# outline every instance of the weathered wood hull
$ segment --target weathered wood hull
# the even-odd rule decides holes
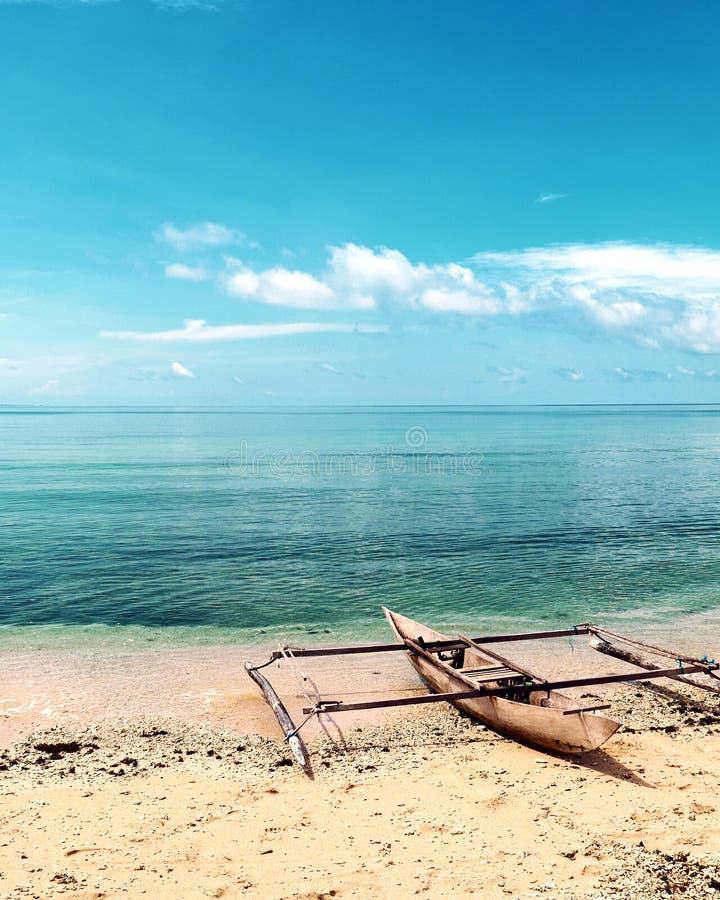
[[[611,737],[619,727],[619,723],[593,712],[564,715],[562,711],[577,708],[576,700],[557,691],[532,693],[530,703],[517,702],[500,697],[482,697],[459,701],[455,705],[476,720],[499,732],[519,741],[541,748],[563,753],[578,754],[596,749]],[[408,651],[409,661],[432,691],[442,693],[472,689],[478,687],[475,682],[443,661]],[[446,640],[446,636],[413,620],[384,608],[388,621],[399,641],[404,642],[406,638],[416,642],[420,638],[426,642]],[[473,661],[493,665],[493,659],[484,660],[477,652],[472,651]]]

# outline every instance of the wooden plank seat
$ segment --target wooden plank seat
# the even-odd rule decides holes
[[[489,666],[478,668],[465,668],[458,670],[464,675],[479,683],[485,682],[504,681],[512,679],[523,678],[522,674],[509,667],[500,665],[502,666]]]

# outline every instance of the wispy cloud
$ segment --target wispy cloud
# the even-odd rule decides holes
[[[530,372],[524,369],[517,367],[505,368],[507,367],[496,367],[491,370],[499,376],[499,381],[503,383],[521,384],[528,383]]]
[[[675,365],[675,371],[685,377],[700,381],[716,381],[720,380],[720,371],[714,368],[703,370],[696,370],[680,365]]]
[[[195,378],[194,373],[179,362],[173,362],[171,365],[171,370],[173,374],[178,377],[191,379]]]
[[[714,352],[720,349],[720,252],[700,247],[661,244],[647,245],[613,242],[592,245],[572,244],[497,253],[481,253],[472,258],[485,271],[499,271],[527,301],[528,310],[557,309],[576,312],[602,329],[623,334],[646,346],[655,347],[667,344],[684,347],[699,352]]]
[[[52,378],[48,380],[42,385],[32,390],[31,393],[35,395],[45,395],[53,393],[57,390],[60,384],[60,380]]]
[[[203,320],[187,320],[181,329],[156,332],[122,331],[102,331],[99,336],[110,339],[134,341],[144,343],[167,343],[180,342],[205,343],[278,337],[316,333],[381,333],[387,331],[387,326],[361,325],[351,325],[335,323],[315,323],[305,322],[270,324],[245,324],[210,326]]]
[[[535,202],[539,204],[545,204],[554,202],[560,200],[564,199],[569,195],[562,193],[547,193],[549,194],[544,194],[537,197]]]
[[[202,282],[208,280],[209,274],[205,268],[201,267],[195,267],[180,263],[173,263],[165,266],[165,275],[169,278],[189,281],[194,282]]]
[[[322,370],[330,373],[336,375],[341,375],[341,371],[331,364],[326,362],[318,363],[318,367]]]
[[[673,376],[672,372],[663,370],[647,369],[635,369],[631,370],[618,366],[613,369],[614,376],[622,381],[665,381],[672,380]]]
[[[570,382],[577,383],[585,380],[585,374],[579,370],[571,368],[561,368],[556,370],[556,374],[562,378]]]
[[[253,244],[243,232],[218,223],[210,222],[195,223],[183,229],[178,227],[172,223],[166,221],[154,235],[158,242],[169,244],[178,250],[188,250],[249,245]]]

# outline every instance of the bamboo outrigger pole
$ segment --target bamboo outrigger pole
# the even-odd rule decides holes
[[[595,650],[606,655],[619,659],[650,672],[660,670],[660,665],[640,654],[617,646],[603,637],[601,633],[590,641],[590,646]],[[693,687],[697,687],[716,694],[720,694],[720,681],[708,671],[700,673],[716,678],[715,682],[703,682],[691,677],[687,677],[689,670],[685,667],[676,674],[668,677]]]

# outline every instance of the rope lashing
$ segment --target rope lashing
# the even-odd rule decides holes
[[[303,721],[291,731],[285,735],[287,740],[297,735],[304,726],[313,716],[317,715],[318,710],[314,708],[311,713],[307,715]]]
[[[258,671],[273,663],[275,661],[274,657],[270,657],[266,662],[256,666],[253,666],[253,670]]]
[[[281,647],[280,652],[288,664],[300,690],[304,695],[313,712],[302,722],[288,738],[297,733],[313,716],[317,716],[320,726],[327,737],[333,744],[337,745],[337,741],[331,735],[323,718],[322,713],[342,737],[342,731],[329,713],[323,709],[321,695],[317,686],[313,680],[306,672],[298,672],[295,666],[295,660],[290,647]],[[308,691],[305,685],[309,683],[315,698]]]
[[[571,625],[575,635],[568,635],[568,643],[572,652],[574,652],[574,648],[573,639],[578,633],[578,625]]]
[[[714,658],[709,658],[706,653],[700,660],[705,663],[709,666],[717,664]],[[704,674],[711,678],[716,680],[720,680],[720,676],[714,671],[707,670]]]
[[[315,703],[305,687],[305,683],[309,682],[314,690],[316,696],[316,700],[319,699],[319,693],[314,683],[304,672],[297,672],[291,647],[281,647],[280,652],[288,664],[299,689],[304,695],[309,705],[313,706]]]
[[[589,628],[589,632],[592,636],[598,640],[606,647],[611,646],[611,642],[600,633],[600,632],[589,626],[585,626]]]

